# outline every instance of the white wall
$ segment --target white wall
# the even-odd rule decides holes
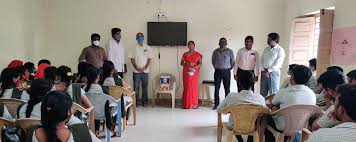
[[[104,1],[90,0],[59,0],[55,1],[46,1],[45,6],[46,15],[45,18],[45,44],[40,56],[51,59],[55,65],[67,64],[76,69],[77,59],[82,49],[90,44],[90,34],[94,32],[101,34],[102,38],[102,45],[105,45],[110,37],[110,29],[113,27],[119,27],[123,30],[122,33],[126,56],[130,49],[135,45],[135,34],[138,32],[146,33],[146,21],[157,21],[156,14],[160,5],[159,0],[108,0]],[[218,47],[218,41],[220,37],[228,37],[229,47],[236,51],[243,46],[244,37],[252,34],[255,38],[255,47],[261,51],[266,45],[266,35],[270,32],[275,32],[284,33],[284,18],[284,0],[272,0],[276,3],[273,3],[269,0],[198,0],[167,0],[164,6],[169,17],[169,21],[184,21],[188,22],[188,39],[196,42],[197,50],[203,54],[203,67],[200,75],[200,79],[213,79],[213,68],[211,64],[211,55],[214,49]],[[158,60],[158,47],[152,47],[155,54],[151,68],[150,78],[159,73],[159,62],[161,66],[161,72],[167,72],[172,73],[178,77],[177,60],[180,61],[183,52],[188,50],[184,47],[179,47],[178,54],[176,48],[161,48],[161,61]],[[132,78],[132,65],[127,61],[129,68],[129,72],[126,76],[126,79],[131,82]],[[236,91],[236,82],[232,81],[232,90]],[[177,99],[181,97],[182,84],[177,96]],[[182,70],[179,65],[179,70]]]
[[[14,59],[25,59],[25,54],[24,49],[25,51],[24,34],[24,16],[24,2],[21,0],[1,0],[0,9],[0,20],[1,18],[0,27],[0,69],[2,69],[7,66],[10,61]]]

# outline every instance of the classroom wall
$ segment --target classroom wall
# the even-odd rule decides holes
[[[2,69],[7,66],[10,61],[14,59],[25,59],[25,55],[24,48],[25,50],[24,35],[25,13],[23,0],[1,0],[0,9],[0,17],[1,21],[0,24],[0,69]]]
[[[355,7],[356,3],[356,1],[354,0],[340,0],[336,2],[335,11],[334,25],[334,29],[342,28],[347,27],[356,26],[356,19],[354,18],[354,14],[356,11]],[[347,73],[352,70],[356,69],[356,65],[338,65],[341,66],[345,71],[345,73]]]
[[[160,6],[167,12],[169,21],[184,21],[188,22],[188,39],[196,42],[197,50],[203,54],[203,65],[200,76],[200,80],[213,80],[213,68],[211,64],[211,55],[214,49],[218,47],[218,41],[220,37],[226,37],[228,40],[228,46],[236,52],[239,48],[243,47],[244,36],[253,35],[255,38],[255,47],[261,52],[266,45],[266,35],[271,32],[284,33],[284,19],[279,17],[284,17],[284,0],[274,0],[274,4],[269,0],[193,0],[167,0],[161,5],[159,0],[107,0],[103,1],[91,0],[57,0],[55,1],[45,1],[45,28],[44,47],[41,52],[40,58],[50,58],[56,66],[66,64],[76,69],[77,59],[82,49],[90,44],[90,33],[97,32],[102,36],[101,45],[105,46],[110,36],[110,28],[119,26],[122,30],[123,41],[125,45],[125,54],[127,57],[128,52],[135,44],[135,33],[140,32],[146,33],[146,21],[157,21],[156,14]],[[168,72],[173,74],[182,81],[181,72],[182,68],[178,65],[182,55],[188,49],[185,47],[170,47],[164,48],[152,47],[155,56],[151,65],[150,80],[160,72]],[[126,62],[129,66],[129,72],[125,75],[125,80],[132,82],[132,65],[126,57]],[[182,88],[181,84],[176,98],[181,98]],[[236,91],[236,84],[233,80],[231,85],[232,91]],[[158,59],[158,49],[160,49],[161,59]],[[151,84],[148,91],[152,92]]]

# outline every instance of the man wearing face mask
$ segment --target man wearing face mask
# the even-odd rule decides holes
[[[239,71],[245,70],[243,71],[249,71],[255,74],[255,82],[259,81],[258,80],[259,70],[259,54],[257,50],[253,49],[252,50],[253,42],[253,37],[251,36],[247,36],[245,39],[245,48],[243,48],[239,49],[236,55],[236,59],[234,69],[234,77],[236,81],[238,81],[238,77]],[[238,92],[242,91],[241,90],[241,86],[240,88],[239,83],[237,83],[238,87]],[[252,86],[252,91],[254,91],[254,86]]]
[[[279,42],[280,36],[276,33],[270,33],[269,35],[268,33],[268,38],[267,42],[269,46],[265,48],[261,57],[262,58],[261,63],[261,79],[260,94],[265,97],[269,94],[268,93],[272,94],[276,94],[279,90],[280,86],[280,70],[282,67],[285,56],[285,52],[283,48],[278,44]]]
[[[136,93],[136,99],[137,105],[141,105],[143,106],[147,105],[148,101],[148,91],[147,93],[149,67],[152,57],[153,59],[153,54],[150,47],[144,44],[144,36],[141,32],[136,35],[137,44],[130,52],[128,57],[129,57],[134,68],[133,78],[134,84],[134,90]],[[140,98],[139,94],[139,90],[141,83],[142,85],[142,101]]]
[[[97,68],[101,68],[102,67],[105,60],[107,60],[107,56],[104,49],[101,47],[100,46],[100,35],[95,33],[91,35],[91,45],[83,49],[83,50],[79,58],[79,62],[86,62],[93,65],[93,66]]]
[[[226,47],[227,46],[227,42],[226,38],[221,38],[219,41],[219,48],[215,49],[212,55],[212,63],[215,70],[214,75],[214,84],[215,88],[214,95],[214,104],[213,110],[216,110],[220,103],[219,93],[221,82],[222,81],[224,86],[225,96],[227,96],[230,92],[231,70],[234,66],[235,63],[234,54],[232,50]]]
[[[356,99],[356,86],[354,85],[348,84],[346,85],[342,85],[338,87],[336,91],[338,95],[335,102],[335,109],[329,115],[330,118],[338,125],[334,126],[336,127],[319,129],[318,131],[313,132],[307,142],[355,142],[356,140],[356,103],[355,105]]]
[[[122,78],[123,78],[125,68],[124,65],[124,49],[123,45],[121,41],[121,29],[117,28],[113,28],[111,31],[112,37],[109,41],[106,48],[107,50],[108,60],[112,61],[116,70],[118,75]]]

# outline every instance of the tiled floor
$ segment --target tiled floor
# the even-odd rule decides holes
[[[129,121],[129,126],[127,128],[126,132],[123,132],[123,136],[120,138],[117,137],[112,139],[112,141],[117,142],[217,142],[217,133],[216,135],[217,127],[217,113],[209,108],[201,107],[195,110],[186,110],[178,108],[173,109],[169,108],[155,107],[139,107],[137,111],[137,126],[130,125],[133,121]]]

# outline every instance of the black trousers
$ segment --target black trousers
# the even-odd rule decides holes
[[[238,67],[237,73],[238,74],[236,74],[239,79],[239,72],[242,71],[249,71],[253,73],[254,73],[254,70],[243,70],[239,68]],[[236,82],[237,80],[237,85],[238,91],[239,93],[242,89],[242,88],[239,84],[237,79]],[[254,91],[254,86],[252,86],[252,91]]]
[[[215,69],[214,76],[214,84],[215,88],[214,95],[214,101],[215,105],[219,105],[220,103],[219,93],[221,82],[222,81],[224,86],[225,94],[226,97],[230,92],[230,88],[231,74],[230,70],[232,69]]]

